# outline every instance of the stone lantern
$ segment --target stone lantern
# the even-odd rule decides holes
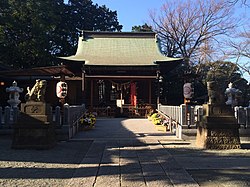
[[[238,103],[239,94],[240,96],[242,92],[239,89],[233,88],[233,83],[230,82],[228,85],[228,87],[225,92],[225,94],[227,97],[226,105],[231,105],[233,107],[237,105]]]
[[[21,88],[17,86],[17,82],[15,81],[13,81],[12,86],[11,86],[7,88],[6,87],[6,92],[9,92],[9,100],[7,102],[10,104],[11,108],[17,107],[18,105],[21,101],[19,100],[20,94],[18,94],[23,92],[23,88]]]

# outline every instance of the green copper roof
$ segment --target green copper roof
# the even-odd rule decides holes
[[[112,33],[100,34],[96,33],[85,38],[83,36],[79,38],[77,51],[75,55],[67,57],[60,57],[63,59],[75,61],[84,61],[86,65],[93,65],[116,66],[140,66],[155,65],[155,62],[163,62],[179,60],[181,59],[167,57],[161,54],[158,47],[158,43],[154,33],[129,33],[124,33],[120,32],[118,33]]]

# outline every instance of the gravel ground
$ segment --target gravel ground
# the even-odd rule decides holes
[[[6,186],[10,187],[19,186],[17,187],[26,186],[40,186],[38,187],[47,186],[63,186],[67,184],[73,175],[79,164],[85,155],[92,143],[90,140],[84,141],[58,142],[56,146],[52,149],[48,150],[15,150],[11,149],[11,138],[1,137],[0,140],[0,186]]]

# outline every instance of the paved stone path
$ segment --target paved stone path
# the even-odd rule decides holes
[[[204,150],[196,148],[193,140],[184,141],[176,139],[173,135],[161,132],[155,130],[154,126],[146,119],[126,119],[113,118],[109,119],[98,119],[96,125],[95,129],[78,133],[73,140],[66,142],[59,142],[57,146],[51,150],[35,151],[37,150],[14,150],[10,149],[10,140],[0,138],[0,186],[69,186],[76,187],[80,186],[89,187],[119,187],[123,186],[132,187],[137,187],[146,186],[150,187],[181,186],[228,186],[243,187],[250,186],[250,146],[249,142],[243,142],[243,149],[218,151],[220,150]]]
[[[99,121],[95,130],[78,134],[74,139],[91,140],[95,140],[83,160],[80,166],[81,170],[91,170],[91,174],[87,173],[82,178],[73,177],[70,182],[70,186],[77,186],[82,183],[88,186],[153,186],[220,186],[250,186],[250,151],[247,149],[222,151],[210,150],[203,150],[196,148],[193,141],[182,141],[175,138],[175,136],[162,132],[156,131],[151,122],[146,119],[103,119]]]
[[[100,187],[113,186],[165,186],[171,186],[185,183],[185,185],[193,186],[198,185],[183,168],[176,162],[165,148],[161,144],[158,139],[163,140],[175,140],[174,136],[167,135],[164,133],[156,131],[151,123],[146,120],[138,119],[126,119],[122,121],[120,119],[104,120],[101,121],[102,128],[99,127],[97,122],[96,132],[86,132],[86,134],[80,134],[74,139],[94,139],[94,142],[80,164],[80,168],[79,173],[82,170],[91,171],[85,173],[84,177],[79,178],[73,177],[69,186],[80,186],[80,184],[87,186],[96,186]],[[79,174],[77,171],[76,176]]]

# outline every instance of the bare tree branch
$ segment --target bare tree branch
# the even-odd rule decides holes
[[[248,7],[250,6],[249,1],[250,0],[228,0],[228,3],[235,5],[235,4],[239,3],[245,6],[249,6]]]
[[[190,64],[194,63],[196,57],[200,54],[202,49],[205,49],[209,42],[217,41],[217,37],[224,35],[229,34],[231,30],[235,28],[237,23],[233,18],[232,6],[227,3],[223,0],[188,0],[184,2],[176,0],[169,0],[163,5],[159,15],[151,13],[150,16],[154,29],[159,35],[163,43],[163,47],[167,55],[177,56],[181,55]],[[201,53],[207,53],[211,50],[206,50]]]
[[[246,74],[247,72],[249,76],[250,74],[250,61],[249,63],[250,57],[250,27],[248,27],[248,28],[236,34],[234,40],[230,40],[226,43],[232,50],[226,52],[228,56],[230,56],[236,58],[236,63]],[[241,60],[242,58],[241,62],[240,64],[240,58]],[[246,61],[244,62],[242,62],[242,61]]]

